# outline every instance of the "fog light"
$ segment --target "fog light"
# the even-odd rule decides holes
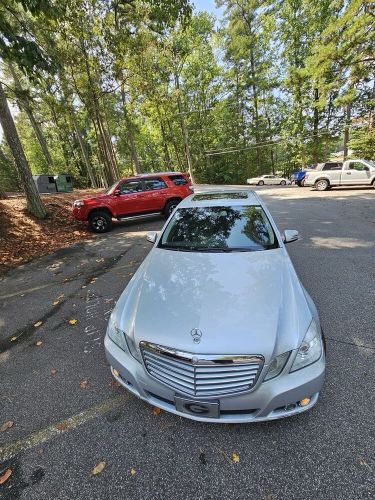
[[[116,369],[112,368],[112,371],[115,376],[118,377],[120,376],[120,374]]]
[[[296,408],[296,404],[294,403],[290,404],[289,404],[285,406],[285,411],[291,411],[295,409]]]
[[[307,397],[299,401],[299,406],[303,407],[309,404],[311,400],[312,399]]]

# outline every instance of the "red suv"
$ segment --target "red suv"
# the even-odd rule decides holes
[[[112,217],[120,220],[163,213],[168,217],[181,200],[192,193],[193,189],[188,175],[177,172],[168,172],[164,173],[138,175],[130,178],[125,178],[117,182],[104,194],[100,194],[74,201],[73,206],[73,215],[79,221],[88,221],[90,229],[97,233],[102,233],[110,230],[112,225]]]

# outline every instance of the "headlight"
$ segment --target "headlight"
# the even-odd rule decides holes
[[[322,354],[322,342],[321,333],[318,328],[314,320],[312,320],[304,338],[298,351],[290,371],[292,372],[298,370],[307,366],[319,360]]]
[[[124,333],[117,327],[115,323],[115,319],[114,315],[111,315],[108,325],[107,329],[107,333],[110,339],[123,350],[125,351],[127,350],[127,346]]]
[[[81,207],[84,206],[84,201],[80,200],[77,200],[73,202],[73,206],[77,207]]]
[[[125,338],[127,345],[128,349],[131,354],[137,361],[141,362],[141,360],[140,356],[136,347],[136,344],[133,337],[125,333]]]
[[[107,333],[111,340],[123,350],[125,351],[129,351],[130,353],[137,361],[141,362],[140,356],[137,350],[134,338],[124,332],[116,326],[115,320],[115,316],[111,315],[108,325],[107,329]]]
[[[278,376],[281,372],[285,366],[290,354],[289,350],[288,352],[282,354],[274,358],[270,364],[266,375],[264,379],[264,381],[266,381],[274,378]]]

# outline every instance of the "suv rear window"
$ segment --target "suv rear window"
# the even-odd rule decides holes
[[[172,175],[168,177],[176,186],[183,185],[187,184],[188,182],[186,178],[182,175]]]
[[[167,186],[164,181],[160,178],[149,178],[144,180],[146,190],[156,190],[160,189],[167,188]]]

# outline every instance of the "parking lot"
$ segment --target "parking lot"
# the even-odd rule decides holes
[[[299,229],[301,239],[287,247],[300,279],[318,307],[327,342],[327,373],[325,387],[317,406],[310,412],[292,418],[266,423],[234,425],[199,423],[157,411],[114,384],[104,355],[103,340],[108,317],[118,297],[152,246],[144,239],[148,230],[160,230],[164,221],[160,218],[139,222],[121,222],[110,233],[34,261],[10,272],[0,280],[0,424],[10,420],[14,425],[0,434],[0,474],[10,468],[13,474],[0,488],[0,498],[50,499],[95,498],[249,498],[269,500],[299,498],[346,499],[373,498],[375,494],[375,393],[374,389],[375,371],[374,311],[375,297],[375,189],[342,188],[322,193],[292,186],[256,188],[269,207],[280,229]],[[103,471],[93,476],[92,469],[100,462],[106,462]],[[231,459],[234,452],[239,458],[238,463]]]

